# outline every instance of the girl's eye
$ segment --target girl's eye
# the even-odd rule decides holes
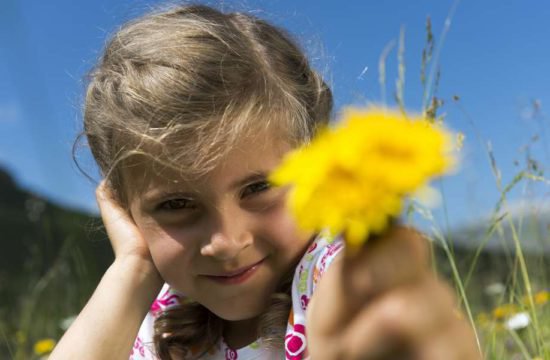
[[[159,205],[159,209],[164,210],[175,210],[190,209],[194,209],[197,207],[193,204],[192,200],[181,198],[177,198],[179,199],[171,199],[164,202]]]
[[[246,187],[241,194],[241,197],[245,197],[248,196],[268,190],[271,186],[267,181],[260,181],[255,183],[254,183],[247,186]]]

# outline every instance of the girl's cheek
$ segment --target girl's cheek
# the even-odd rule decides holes
[[[148,228],[144,233],[145,239],[149,247],[154,263],[165,280],[170,277],[170,273],[174,271],[174,268],[180,269],[185,266],[188,266],[190,262],[190,249],[192,248],[193,242],[188,233],[188,232],[175,228],[169,229],[157,227],[153,228]]]
[[[300,230],[291,215],[283,204],[282,206],[278,206],[265,220],[265,225],[273,236],[270,236],[273,242],[272,246],[288,253],[295,253],[300,252],[310,239],[312,234]]]

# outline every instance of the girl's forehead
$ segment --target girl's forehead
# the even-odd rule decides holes
[[[251,173],[270,172],[278,165],[286,153],[291,150],[291,146],[286,142],[276,138],[268,138],[263,136],[259,136],[251,139],[246,139],[238,143],[231,149],[227,153],[220,161],[214,169],[205,176],[210,180],[220,180],[227,177],[235,178],[245,176]]]
[[[125,180],[126,189],[135,195],[144,193],[152,188],[162,188],[166,189],[185,188],[191,191],[199,192],[207,186],[221,186],[248,177],[253,174],[263,174],[268,175],[279,163],[287,152],[292,148],[288,142],[276,137],[256,136],[240,140],[220,158],[216,162],[212,169],[203,173],[195,174],[192,170],[167,164],[174,164],[169,160],[165,163],[156,156],[140,156],[139,160],[132,161],[131,165],[126,167],[123,172]]]

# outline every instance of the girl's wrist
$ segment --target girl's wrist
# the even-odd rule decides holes
[[[164,282],[158,271],[152,262],[139,257],[127,256],[123,257],[117,257],[106,272],[111,272],[113,276],[119,277],[121,281],[125,282],[127,281],[131,286],[135,286],[137,291],[147,297],[152,296],[151,301],[153,301],[155,296],[158,294]]]

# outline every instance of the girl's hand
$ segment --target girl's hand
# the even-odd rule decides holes
[[[149,249],[139,230],[127,211],[123,209],[113,197],[111,192],[104,179],[96,189],[96,197],[102,219],[115,254],[115,260],[125,260],[130,259],[137,260],[148,266],[156,272]]]
[[[381,237],[368,242],[355,256],[337,259],[320,281],[307,310],[308,350],[313,360],[336,359],[424,359],[428,360],[481,359],[472,330],[457,309],[452,291],[435,277],[429,270],[427,246],[423,237],[413,230],[403,227],[395,227]]]

